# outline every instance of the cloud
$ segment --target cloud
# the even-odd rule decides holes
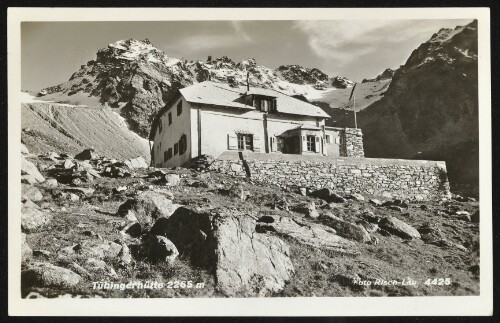
[[[198,50],[213,49],[233,47],[241,46],[253,42],[253,40],[245,30],[240,22],[236,21],[231,21],[228,31],[220,34],[208,34],[204,33],[185,37],[174,43],[174,46],[188,50]]]
[[[404,50],[403,55],[409,56],[408,45],[414,48],[431,37],[433,33],[444,27],[454,28],[456,25],[463,24],[464,20],[347,20],[343,21],[297,21],[294,27],[305,33],[308,37],[308,43],[311,49],[317,56],[330,61],[341,67],[352,63],[357,60],[384,53],[396,52]]]

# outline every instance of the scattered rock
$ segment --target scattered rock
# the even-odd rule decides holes
[[[273,209],[278,210],[290,211],[289,210],[290,205],[289,203],[285,196],[278,194],[274,194],[273,197]]]
[[[28,199],[23,203],[23,207],[28,208],[40,209],[40,207],[35,203]]]
[[[471,222],[471,218],[470,213],[466,211],[460,210],[455,212],[455,215],[457,215],[457,218],[464,221]]]
[[[377,232],[379,228],[378,225],[364,220],[361,220],[356,223],[360,225],[369,233],[372,233]]]
[[[117,278],[117,275],[114,269],[103,261],[103,260],[92,258],[90,258],[85,261],[84,267],[91,272],[103,274],[110,277]]]
[[[122,246],[114,242],[109,241],[105,240],[104,241],[96,240],[85,240],[78,244],[71,246],[63,248],[58,252],[58,257],[63,258],[71,257],[77,255],[89,257],[99,259],[109,258],[113,258],[117,257],[121,250]]]
[[[382,218],[378,215],[369,210],[364,210],[359,216],[360,218],[365,220],[371,223],[378,224]]]
[[[73,193],[83,194],[87,196],[92,196],[96,189],[84,187],[66,187],[62,190]]]
[[[132,262],[132,258],[130,250],[126,244],[124,243],[121,244],[122,248],[118,256],[122,262],[126,264],[130,264]]]
[[[299,205],[293,208],[294,211],[305,215],[306,217],[313,218],[318,218],[320,214],[318,212],[316,209],[315,203],[314,202],[310,202],[305,204]]]
[[[151,235],[145,240],[142,246],[143,252],[146,256],[148,260],[154,263],[161,262],[173,263],[179,254],[179,253],[175,245],[167,238],[163,236]]]
[[[365,200],[364,196],[360,195],[362,194],[357,193],[354,193],[350,194],[347,198],[356,200],[357,201],[363,201]]]
[[[383,204],[380,200],[376,199],[371,199],[370,198],[369,203],[375,206],[381,206]]]
[[[81,276],[68,269],[60,267],[47,263],[42,263],[38,262],[29,265],[27,269],[21,272],[21,283],[23,289],[33,287],[59,287],[68,288],[76,285],[81,281]]]
[[[124,163],[127,166],[131,169],[139,169],[148,168],[148,165],[143,157],[136,157],[138,158],[129,159],[125,160]]]
[[[257,232],[275,232],[279,234],[288,236],[296,240],[301,243],[317,248],[330,250],[345,254],[358,255],[359,251],[355,243],[337,235],[334,229],[320,224],[308,223],[286,217],[272,216],[262,216],[257,222]]]
[[[73,262],[67,267],[73,271],[78,274],[82,276],[89,277],[91,277],[91,274],[86,269],[74,262]]]
[[[26,234],[22,233],[21,234],[21,261],[24,262],[30,258],[33,254],[33,252],[29,245],[27,244],[26,239]]]
[[[177,174],[166,174],[164,178],[167,186],[175,186],[180,184],[180,176]]]
[[[65,169],[70,169],[74,167],[75,165],[75,164],[71,159],[67,159],[62,163],[62,167]]]
[[[403,212],[405,209],[399,206],[394,205],[391,205],[387,206],[388,209],[396,211]]]
[[[402,238],[412,239],[413,238],[419,239],[421,236],[419,232],[415,228],[400,220],[394,217],[386,217],[381,219],[379,223],[379,227],[385,230],[390,233],[398,236]]]
[[[52,217],[52,215],[48,213],[39,210],[35,208],[23,207],[21,211],[21,229],[25,232],[31,232],[43,227],[49,223]]]
[[[51,252],[46,250],[38,249],[40,250],[34,250],[33,252],[33,256],[42,257],[48,258],[51,254]]]
[[[301,187],[299,191],[302,196],[307,196],[307,189],[305,187]]]
[[[386,206],[390,208],[393,207],[398,207],[396,208],[392,208],[393,209],[401,210],[402,209],[408,209],[409,205],[408,201],[401,200],[399,199],[395,199],[397,200],[388,201],[383,203],[382,206]]]
[[[471,216],[468,214],[461,214],[456,217],[460,220],[468,222],[471,222]]]
[[[88,160],[97,159],[98,157],[99,156],[95,153],[94,149],[86,149],[84,150],[75,156],[75,159],[82,160]]]
[[[21,175],[21,183],[28,184],[34,184],[38,183],[38,182],[34,176],[30,175]]]
[[[123,228],[121,232],[122,234],[126,234],[134,238],[135,238],[139,237],[142,233],[142,228],[140,224],[136,222],[132,223],[130,223],[125,227]]]
[[[479,223],[479,210],[477,210],[471,215],[470,219],[472,223]]]
[[[324,216],[323,219],[323,223],[334,229],[338,235],[349,240],[353,240],[358,242],[367,243],[371,241],[371,237],[364,227],[360,225],[351,223],[334,216]]]
[[[33,163],[29,161],[23,156],[21,156],[21,175],[28,175],[34,178],[37,182],[41,183],[45,181],[45,179],[41,174],[37,168]]]
[[[344,203],[345,199],[336,193],[332,190],[328,188],[325,188],[314,191],[310,195],[314,197],[320,198],[328,202],[339,203]]]
[[[42,193],[34,186],[26,184],[21,184],[22,200],[23,201],[30,200],[36,202],[40,201],[44,198],[43,197]]]
[[[161,217],[168,217],[180,206],[174,203],[163,194],[151,191],[142,191],[134,199],[130,199],[118,207],[117,215],[122,216],[126,216],[130,211],[134,213],[139,223],[144,224],[152,224],[157,219]]]
[[[47,188],[54,188],[58,187],[58,183],[56,179],[50,178],[51,179],[47,179],[44,183],[43,186]]]

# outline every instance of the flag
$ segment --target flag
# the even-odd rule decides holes
[[[352,98],[354,93],[355,88],[357,84],[358,83],[355,83],[352,89],[349,99],[350,102]]]

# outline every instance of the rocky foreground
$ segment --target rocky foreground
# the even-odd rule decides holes
[[[53,297],[178,297],[275,296],[407,296],[430,295],[477,295],[479,291],[479,205],[475,199],[456,196],[451,200],[425,202],[394,200],[388,195],[381,200],[357,194],[341,196],[328,189],[310,192],[301,187],[292,192],[261,185],[244,178],[236,178],[206,171],[207,160],[201,159],[190,168],[162,169],[150,168],[142,157],[119,161],[98,156],[90,149],[73,156],[61,153],[32,154],[23,146],[22,169],[22,296],[28,298]],[[119,288],[120,284],[149,284],[149,288]]]

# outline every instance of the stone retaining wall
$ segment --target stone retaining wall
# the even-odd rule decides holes
[[[450,195],[445,162],[438,161],[403,160],[391,159],[357,158],[334,158],[313,156],[270,154],[246,154],[231,152],[225,152],[211,164],[210,169],[214,171],[236,176],[248,177],[261,182],[276,185],[283,188],[293,188],[304,187],[312,190],[322,188],[330,188],[341,194],[359,193],[369,196],[385,196],[389,194],[394,198],[439,199]]]
[[[344,132],[345,140],[345,155],[343,156],[350,157],[364,157],[364,151],[363,144],[362,133],[361,129],[349,128],[345,128]]]

